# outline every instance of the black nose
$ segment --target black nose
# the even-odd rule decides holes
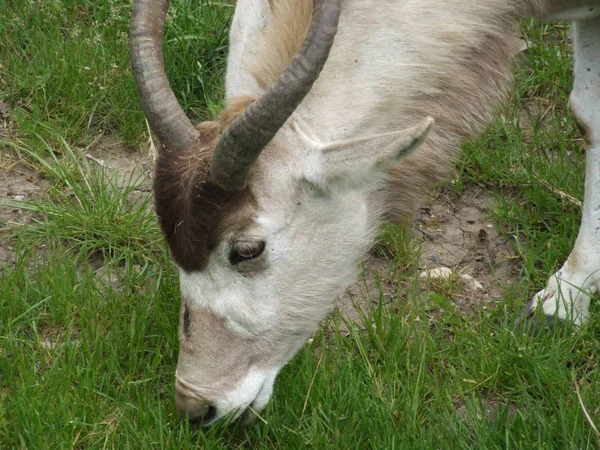
[[[190,424],[196,426],[208,425],[216,418],[217,412],[216,408],[210,405],[204,405],[200,410],[188,411],[186,415]]]
[[[188,420],[194,426],[207,425],[217,419],[217,408],[213,406],[210,402],[196,395],[192,395],[182,386],[178,383],[176,383],[176,403],[177,409],[180,415]]]

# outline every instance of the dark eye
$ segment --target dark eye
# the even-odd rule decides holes
[[[251,260],[260,257],[264,250],[266,245],[264,241],[237,241],[232,245],[229,256],[229,260],[232,265],[235,265],[245,261]]]

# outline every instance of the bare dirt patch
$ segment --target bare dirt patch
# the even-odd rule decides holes
[[[491,210],[494,200],[493,194],[475,186],[467,187],[460,196],[451,185],[439,192],[428,207],[421,209],[421,215],[416,224],[421,234],[422,244],[421,269],[431,269],[437,267],[447,267],[461,275],[468,275],[480,283],[481,287],[474,287],[471,283],[465,282],[465,299],[454,299],[458,306],[501,300],[503,288],[511,284],[518,274],[519,258],[510,242],[495,227],[491,218]]]
[[[475,186],[468,186],[460,196],[453,185],[449,185],[438,192],[426,206],[421,209],[412,227],[414,239],[420,243],[421,251],[419,262],[419,283],[423,292],[439,290],[441,280],[435,276],[436,272],[445,270],[452,275],[441,284],[453,284],[452,289],[445,289],[441,293],[449,298],[457,308],[465,312],[472,312],[488,304],[502,299],[503,288],[511,285],[513,280],[517,278],[520,261],[510,242],[497,231],[491,219],[491,210],[494,200],[493,194]],[[360,321],[359,308],[366,312],[373,304],[381,302],[388,304],[402,296],[402,290],[391,261],[373,255],[366,261],[362,279],[336,302],[344,317],[353,321]]]
[[[500,414],[502,414],[506,409],[506,413],[512,422],[517,416],[517,407],[511,403],[507,404],[501,401],[482,398],[479,404],[468,406],[464,403],[459,403],[456,407],[456,415],[461,419],[467,422],[475,418],[479,421],[485,418],[491,425],[498,420]]]
[[[132,196],[129,200],[133,204],[144,201],[151,195],[153,167],[154,167],[153,158],[150,152],[143,152],[140,150],[134,150],[126,148],[119,140],[110,138],[105,138],[100,140],[97,144],[89,147],[83,155],[93,164],[104,170],[107,178],[118,175],[118,185],[122,187],[134,185],[136,189],[133,191]]]
[[[32,222],[31,213],[17,206],[20,201],[33,200],[40,197],[50,187],[50,183],[20,162],[15,161],[9,157],[8,152],[0,150],[0,231],[0,273],[5,266],[11,266],[15,260],[14,241],[9,238],[8,231],[10,227],[17,225],[26,225]]]

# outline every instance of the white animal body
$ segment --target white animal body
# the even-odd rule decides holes
[[[260,412],[269,400],[276,375],[316,329],[337,296],[356,280],[358,264],[372,244],[376,232],[383,219],[406,221],[429,190],[449,175],[460,141],[477,133],[490,119],[510,80],[519,17],[542,16],[575,21],[575,83],[570,106],[586,134],[588,157],[582,225],[572,255],[525,310],[524,317],[541,307],[546,315],[582,324],[589,315],[590,296],[600,286],[600,27],[600,0],[575,1],[507,0],[341,0],[340,18],[323,19],[324,66],[318,78],[313,77],[298,100],[248,163],[240,164],[253,138],[272,126],[256,115],[281,74],[287,83],[308,75],[312,52],[301,53],[295,75],[287,77],[288,65],[301,46],[313,10],[312,0],[238,0],[231,30],[225,94],[230,104],[220,121],[204,123],[193,129],[173,101],[156,48],[161,36],[153,14],[144,19],[144,10],[155,4],[164,13],[166,0],[137,0],[132,29],[133,66],[146,115],[164,147],[158,160],[155,190],[158,216],[181,274],[182,307],[176,393],[179,412],[205,425],[225,416],[237,418],[249,407]],[[315,8],[335,7],[340,0],[315,0]],[[240,146],[240,153],[229,154],[224,148]],[[244,165],[241,176],[230,167]],[[242,136],[241,127],[253,131]],[[153,61],[148,70],[142,64]]]

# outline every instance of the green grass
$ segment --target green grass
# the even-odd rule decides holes
[[[31,122],[45,122],[71,140],[84,139],[87,133],[102,130],[120,133],[129,143],[138,143],[146,131],[129,66],[127,40],[131,5],[129,0],[106,0],[102,1],[70,0],[45,1],[33,0],[9,0],[4,4],[0,24],[0,96],[20,110],[14,115],[20,125],[29,128]],[[224,3],[203,0],[202,5],[181,0],[174,3],[167,21],[165,60],[172,86],[185,108],[198,118],[214,112],[214,107],[219,106],[223,65],[226,53],[228,23],[233,7]]]
[[[0,19],[0,96],[10,104],[13,123],[8,136],[0,137],[0,152],[39,171],[52,185],[45,196],[18,206],[27,208],[35,221],[26,227],[3,225],[1,237],[15,244],[17,260],[0,270],[0,448],[343,448],[596,449],[600,441],[584,414],[583,403],[593,422],[600,425],[600,315],[596,304],[592,322],[581,331],[547,330],[534,337],[515,332],[511,324],[520,308],[569,254],[579,223],[579,208],[556,193],[560,191],[582,199],[584,156],[581,141],[566,106],[571,82],[571,61],[565,50],[568,30],[564,27],[525,23],[530,48],[522,57],[512,98],[483,138],[466,145],[455,183],[458,190],[475,183],[499,194],[494,216],[501,231],[518,238],[522,269],[517,289],[507,289],[504,301],[467,315],[442,294],[424,295],[416,285],[418,247],[407,232],[388,225],[383,231],[376,251],[393,261],[402,289],[390,307],[374,306],[359,325],[345,324],[337,314],[280,374],[272,401],[263,416],[253,427],[228,429],[218,426],[195,433],[179,419],[174,407],[173,384],[177,358],[178,284],[152,213],[144,204],[131,204],[130,197],[139,180],[120,180],[87,163],[85,148],[102,130],[138,146],[148,140],[128,67],[125,37],[130,5],[124,0],[7,1]],[[209,117],[219,108],[227,29],[231,7],[216,3],[210,8],[178,0],[169,20],[167,64],[174,90],[193,117]],[[430,296],[442,311],[432,316]],[[350,334],[339,331],[341,325],[349,327]]]

